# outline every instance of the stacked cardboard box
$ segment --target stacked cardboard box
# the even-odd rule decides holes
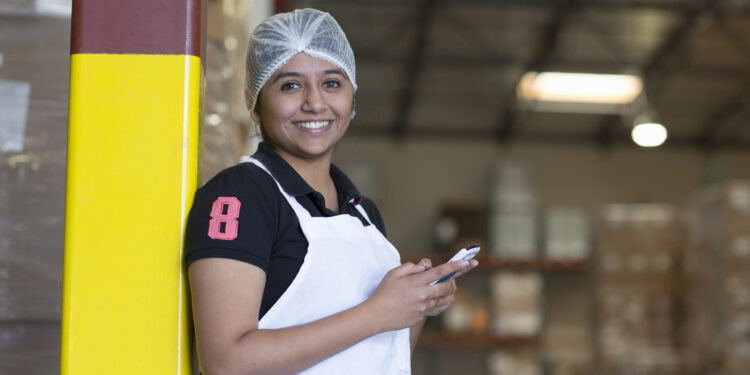
[[[682,341],[681,336],[684,313],[682,308],[683,282],[682,262],[685,248],[684,228],[674,208],[666,205],[643,204],[639,205],[611,205],[606,207],[600,219],[596,244],[595,270],[596,274],[595,293],[597,356],[598,374],[670,374],[679,372],[679,355]]]
[[[560,302],[548,301],[550,306],[554,304],[557,308],[548,308],[548,320],[545,328],[542,352],[544,361],[545,375],[592,375],[591,338],[588,327],[570,324],[563,325],[559,321],[554,324],[555,315],[566,315],[571,313],[565,310],[568,306],[563,307]],[[568,299],[566,304],[571,305],[577,303]],[[575,293],[581,293],[586,289],[578,289]],[[548,290],[548,294],[555,293]]]
[[[590,251],[590,229],[589,216],[586,210],[581,208],[560,206],[547,208],[545,222],[545,255],[548,259],[557,260],[582,260],[588,258]]]
[[[491,326],[492,333],[496,335],[531,336],[539,334],[542,327],[542,278],[538,273],[530,272],[498,272],[492,276],[490,283],[493,315]]]
[[[564,351],[560,351],[552,355],[548,355],[545,361],[546,374],[553,375],[587,375],[591,374],[590,359],[584,352],[574,350],[569,352]]]
[[[520,350],[518,351],[494,351],[488,358],[489,373],[492,375],[504,375],[508,374],[519,375],[538,375],[542,373],[537,359],[537,355],[532,351]]]
[[[690,345],[687,350],[688,356],[694,360],[693,367],[728,375],[745,374],[750,373],[750,181],[731,181],[724,184],[703,189],[696,194],[692,207],[691,250],[688,264],[691,286],[688,295],[690,337]]]
[[[50,2],[13,1],[0,3],[0,132],[0,375],[55,373],[59,367],[59,329],[62,269],[67,127],[70,19],[66,17],[49,17],[37,12],[37,7]]]
[[[505,164],[495,168],[493,179],[490,213],[489,238],[491,249],[491,255],[506,258],[530,258],[537,255],[537,221],[536,217],[537,201],[533,183],[528,170],[521,165]]]

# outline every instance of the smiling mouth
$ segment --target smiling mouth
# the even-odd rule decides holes
[[[301,128],[306,129],[312,129],[310,130],[320,129],[326,127],[332,123],[332,121],[328,120],[324,121],[307,121],[293,122],[294,125]]]

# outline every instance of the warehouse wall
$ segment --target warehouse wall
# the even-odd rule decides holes
[[[381,138],[371,139],[349,136],[343,140],[337,149],[334,162],[351,173],[356,184],[358,178],[364,194],[373,195],[384,217],[389,237],[403,253],[431,251],[431,226],[441,203],[447,200],[468,200],[485,201],[489,194],[490,172],[497,164],[506,162],[521,163],[532,170],[541,208],[552,205],[578,205],[593,209],[608,203],[662,202],[685,207],[691,195],[705,179],[718,174],[728,178],[750,178],[750,169],[745,167],[750,161],[750,152],[734,151],[711,155],[698,151],[679,149],[639,149],[627,146],[616,147],[607,152],[595,147],[528,144],[517,143],[505,148],[491,141],[444,141],[408,140],[397,142]]]

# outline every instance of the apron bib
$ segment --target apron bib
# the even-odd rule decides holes
[[[350,215],[338,215],[331,217],[313,217],[293,196],[289,195],[274,178],[280,190],[297,215],[302,230],[309,244],[304,261],[297,275],[287,289],[259,322],[258,329],[277,329],[308,323],[335,314],[364,302],[374,291],[389,270],[401,265],[399,253],[374,225],[364,226],[360,220]],[[409,328],[396,331],[386,331],[370,337],[300,373],[308,375],[365,374],[380,375],[406,375],[411,374]],[[250,158],[252,162],[274,177],[260,161]],[[371,221],[362,207],[353,203],[366,220]]]

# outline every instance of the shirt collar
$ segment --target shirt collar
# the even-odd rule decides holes
[[[273,148],[268,142],[261,142],[256,153],[252,156],[262,162],[288,193],[296,197],[314,193],[316,192]],[[340,195],[346,199],[359,198],[361,197],[357,189],[348,177],[335,165],[331,164],[330,171],[330,175]]]

